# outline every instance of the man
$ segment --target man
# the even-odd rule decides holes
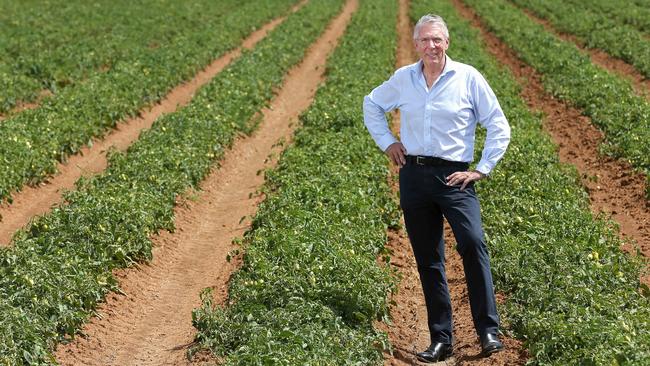
[[[443,216],[447,218],[457,242],[457,249],[463,261],[474,325],[480,340],[483,354],[487,356],[504,348],[498,337],[499,324],[489,260],[482,227],[479,204],[473,183],[488,176],[505,152],[510,139],[510,128],[495,95],[481,74],[473,67],[451,60],[446,54],[449,44],[449,34],[444,20],[436,15],[424,15],[414,28],[414,45],[420,59],[417,63],[401,68],[389,79],[364,98],[364,122],[376,143],[400,169],[400,204],[403,211],[407,231],[417,263],[426,303],[431,343],[430,347],[416,356],[420,361],[433,362],[444,360],[452,354],[452,313],[444,265]],[[473,157],[476,122],[487,128],[487,136],[481,158],[475,170],[468,170]],[[385,113],[399,108],[401,115],[400,143],[389,130]]]

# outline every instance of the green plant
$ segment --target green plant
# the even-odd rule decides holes
[[[587,2],[576,0],[569,0],[570,3],[583,9],[601,15],[605,15],[613,21],[630,25],[641,31],[646,33],[650,32],[650,9],[649,4],[645,4],[645,8],[642,4],[634,4],[633,2],[629,2],[622,6],[618,3],[605,0],[592,0]]]
[[[193,33],[206,32],[200,28],[216,21],[223,21],[224,15],[237,9],[241,3],[232,0],[222,1],[218,7],[202,0],[193,0],[174,6],[159,0],[149,0],[134,2],[120,0],[107,3],[93,3],[82,1],[65,1],[56,0],[38,4],[21,1],[5,1],[0,4],[0,37],[3,41],[0,47],[0,89],[4,91],[0,96],[0,113],[7,112],[19,102],[31,102],[43,88],[55,94],[61,89],[78,83],[96,73],[108,72],[117,62],[131,62],[143,59],[155,49],[177,46]]]

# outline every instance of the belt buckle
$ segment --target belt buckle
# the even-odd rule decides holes
[[[426,159],[422,156],[416,156],[416,164],[419,165],[425,165],[424,163],[424,159]]]

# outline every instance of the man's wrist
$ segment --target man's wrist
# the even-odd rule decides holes
[[[471,171],[478,173],[480,177],[480,179],[484,179],[488,177],[488,175],[478,170],[475,169]]]

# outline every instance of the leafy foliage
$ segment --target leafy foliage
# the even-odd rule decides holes
[[[647,35],[633,27],[624,23],[617,19],[608,12],[603,13],[586,8],[584,3],[580,5],[562,0],[513,0],[514,3],[532,10],[538,16],[547,19],[562,32],[573,34],[583,41],[587,47],[602,49],[611,55],[622,59],[631,64],[647,78],[650,77],[650,40]],[[609,2],[610,8],[614,6],[619,9],[625,9],[629,7]]]
[[[202,307],[195,310],[193,316],[201,348],[207,348],[218,355],[226,356],[226,365],[365,365],[382,363],[381,349],[388,347],[386,338],[372,329],[372,321],[387,316],[387,294],[394,289],[394,281],[387,267],[377,265],[377,257],[385,255],[386,227],[397,224],[397,212],[387,180],[388,171],[385,157],[379,152],[363,126],[360,104],[364,95],[390,75],[394,64],[396,4],[392,1],[362,1],[337,49],[328,61],[326,84],[319,89],[314,103],[302,117],[303,125],[296,134],[295,144],[285,151],[276,169],[268,172],[266,188],[267,198],[260,207],[252,228],[245,238],[244,266],[232,278],[227,307],[214,306],[209,292],[204,294]]]
[[[275,0],[260,2],[251,2],[235,8],[225,17],[221,17],[219,12],[199,26],[198,31],[186,34],[181,33],[166,45],[153,49],[146,47],[133,49],[134,55],[115,62],[108,72],[94,73],[74,87],[64,89],[54,97],[46,100],[37,109],[24,111],[0,123],[0,161],[4,167],[0,171],[0,200],[9,198],[11,193],[26,184],[40,182],[55,172],[57,163],[76,153],[93,138],[103,136],[121,120],[137,114],[143,108],[160,100],[173,87],[188,79],[217,56],[238,45],[243,37],[265,22],[287,11],[294,0]]]
[[[32,101],[41,89],[48,89],[55,94],[61,89],[75,84],[96,73],[108,71],[118,62],[135,62],[147,57],[154,49],[173,47],[183,42],[195,32],[206,33],[203,27],[212,25],[216,22],[223,22],[223,16],[241,6],[239,2],[233,0],[221,1],[219,6],[212,6],[209,1],[195,0],[171,6],[168,1],[150,0],[135,2],[122,0],[107,2],[67,1],[56,0],[45,2],[17,1],[3,1],[0,5],[0,90],[4,90],[0,97],[0,113],[8,111],[18,103]]]
[[[173,230],[173,210],[176,196],[203,179],[215,161],[222,157],[224,149],[230,145],[236,134],[253,129],[251,118],[266,105],[288,70],[302,59],[307,48],[317,37],[340,5],[341,0],[329,0],[309,3],[290,16],[251,51],[244,54],[204,87],[187,107],[159,119],[124,153],[115,152],[110,156],[108,169],[102,175],[78,181],[78,190],[66,195],[67,204],[55,208],[51,213],[35,219],[26,230],[19,232],[14,238],[12,247],[0,249],[0,364],[13,365],[54,363],[49,353],[56,342],[74,333],[108,291],[117,289],[111,270],[151,258],[151,235],[162,229]]]
[[[650,3],[646,3],[644,7],[642,4],[634,4],[632,1],[628,2],[623,6],[619,3],[606,0],[591,0],[588,2],[577,0],[569,0],[570,3],[583,9],[588,10],[599,15],[607,15],[611,20],[628,24],[645,33],[650,35]]]
[[[589,208],[588,199],[580,184],[575,168],[559,163],[556,147],[542,130],[540,116],[530,112],[519,94],[519,86],[511,74],[499,66],[486,51],[486,46],[468,22],[461,19],[452,5],[443,0],[431,1],[420,0],[412,2],[412,18],[429,11],[432,6],[447,20],[453,41],[449,52],[452,57],[475,66],[486,76],[498,97],[512,126],[513,138],[507,154],[489,180],[481,182],[477,187],[482,200],[483,218],[492,259],[492,268],[497,290],[507,295],[506,305],[501,308],[507,324],[517,336],[523,338],[533,358],[529,363],[537,365],[644,365],[650,363],[650,300],[640,292],[639,271],[643,265],[620,250],[621,242],[612,223],[603,218],[594,217]],[[527,34],[531,31],[514,26],[509,16],[493,14],[497,9],[472,1],[473,6],[481,7],[481,14],[511,25],[510,32]],[[535,37],[527,41],[534,45]]]
[[[622,157],[630,161],[633,166],[643,171],[648,179],[645,192],[650,198],[650,143],[650,103],[643,97],[636,95],[628,82],[592,64],[588,56],[582,54],[574,44],[564,41],[545,31],[543,27],[531,20],[520,10],[502,0],[488,0],[484,1],[466,0],[479,14],[493,32],[518,53],[521,58],[542,74],[545,88],[559,98],[565,100],[581,109],[604,132],[606,139],[603,149],[615,157]]]

